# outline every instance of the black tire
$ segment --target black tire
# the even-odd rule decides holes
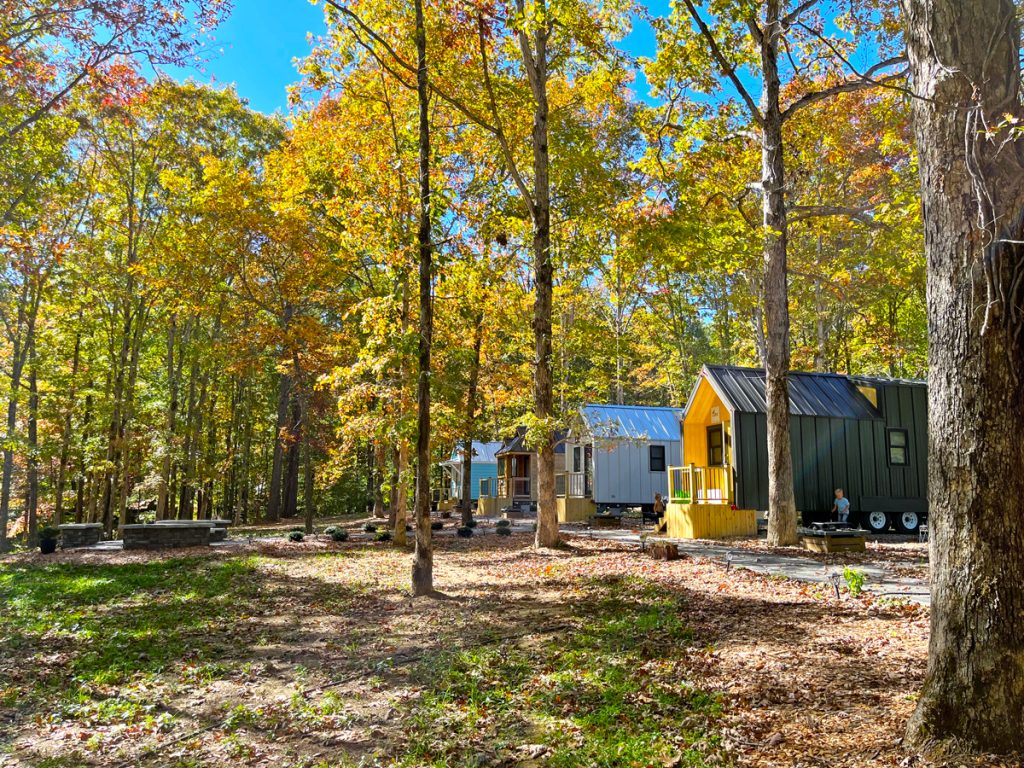
[[[922,522],[919,514],[915,512],[904,512],[892,515],[894,525],[897,531],[903,534],[916,534],[918,531]]]
[[[861,519],[863,527],[869,531],[876,534],[885,532],[889,527],[891,522],[889,513],[878,511],[862,512]]]

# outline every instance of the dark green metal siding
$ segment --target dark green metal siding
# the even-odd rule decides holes
[[[878,386],[880,418],[849,418],[792,415],[790,420],[796,506],[810,519],[827,516],[832,508],[835,487],[843,487],[854,511],[915,509],[926,511],[927,481],[927,392],[923,386],[894,383]],[[768,508],[766,417],[764,413],[733,413],[733,426],[736,504],[741,508],[763,510]],[[886,428],[907,429],[909,466],[889,466]]]

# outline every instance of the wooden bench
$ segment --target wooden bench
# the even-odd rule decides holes
[[[849,527],[846,523],[824,522],[813,523],[811,529],[801,529],[801,544],[806,550],[828,553],[851,551],[865,551],[866,547],[865,537],[863,532]]]

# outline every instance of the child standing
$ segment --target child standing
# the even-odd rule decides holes
[[[848,522],[850,503],[849,499],[845,498],[843,489],[837,488],[835,491],[835,501],[831,512],[838,515],[839,522],[844,523]]]

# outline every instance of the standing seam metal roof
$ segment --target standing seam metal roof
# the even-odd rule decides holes
[[[881,419],[881,414],[859,390],[849,377],[840,374],[792,372],[788,374],[790,414],[800,416],[816,416],[861,419]],[[765,372],[761,369],[706,365],[702,373],[731,410],[743,413],[766,413]]]
[[[473,441],[472,445],[473,451],[473,462],[484,463],[496,463],[497,459],[495,454],[502,446],[502,442],[491,442]],[[458,444],[452,451],[451,455],[446,463],[458,464],[462,464],[462,445]]]
[[[653,441],[680,441],[680,424],[684,411],[680,409],[667,407],[604,405],[591,404],[582,407],[580,411],[588,430],[592,436],[608,439],[618,438],[637,439],[645,439]]]

